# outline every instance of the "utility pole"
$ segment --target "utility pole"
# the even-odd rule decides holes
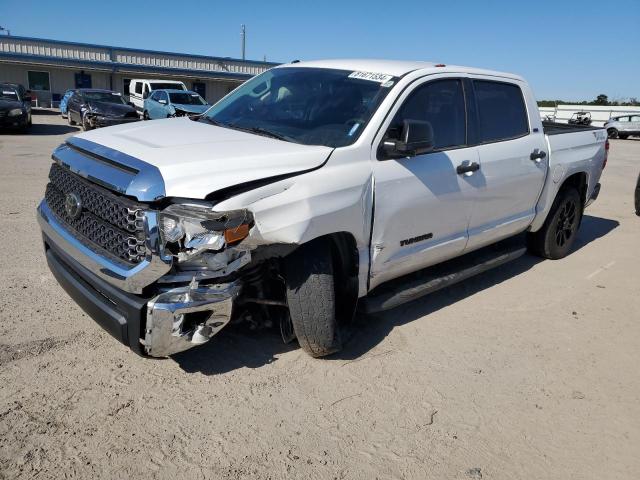
[[[242,60],[245,60],[246,46],[246,31],[245,24],[241,24],[241,46]]]

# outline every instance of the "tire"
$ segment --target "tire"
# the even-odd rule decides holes
[[[333,260],[329,241],[322,239],[318,239],[302,246],[285,259],[285,269],[287,296],[287,301],[294,332],[302,349],[312,357],[323,357],[339,351],[341,347],[341,342],[336,315],[336,301],[333,266]]]
[[[618,130],[615,128],[611,128],[607,130],[608,136],[608,138],[613,139],[619,138],[618,137]]]
[[[150,120],[150,118],[147,111],[145,109],[143,112],[143,120]]]
[[[627,134],[619,134],[618,138],[623,139],[621,140],[625,140],[629,137],[628,136]]]
[[[638,179],[636,185],[635,192],[634,196],[635,210],[637,216],[640,216],[640,176],[639,174]]]
[[[92,129],[86,114],[82,116],[82,120],[81,124],[83,132],[84,131],[88,131]]]
[[[72,116],[70,111],[68,109],[67,114],[67,116],[68,124],[72,126],[75,125],[75,121],[73,121]]]
[[[573,246],[581,220],[583,211],[583,205],[580,195],[574,187],[568,187],[560,190],[540,231],[528,233],[527,238],[527,243],[530,252],[538,256],[549,259],[560,259],[565,257]]]

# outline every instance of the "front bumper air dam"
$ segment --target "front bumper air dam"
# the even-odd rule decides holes
[[[47,262],[50,269],[59,284],[76,303],[97,323],[110,334],[138,354],[143,354],[140,338],[145,317],[148,298],[125,292],[110,284],[85,268],[59,247],[47,235],[43,234]]]

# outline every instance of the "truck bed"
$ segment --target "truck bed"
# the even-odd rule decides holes
[[[583,131],[598,130],[604,127],[589,126],[579,125],[573,125],[562,123],[546,121],[542,121],[544,133],[547,135],[555,135]]]

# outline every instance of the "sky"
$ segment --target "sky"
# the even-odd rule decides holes
[[[380,58],[430,61],[498,70],[520,74],[530,82],[538,99],[590,100],[604,92],[611,100],[640,96],[640,0],[538,0],[531,2],[520,0],[414,0],[394,1],[302,0],[224,1],[218,0],[181,2],[174,0],[135,1],[0,0],[0,25],[15,35],[204,55],[240,57],[240,25],[245,23],[247,31],[247,58],[280,62],[329,58]]]

